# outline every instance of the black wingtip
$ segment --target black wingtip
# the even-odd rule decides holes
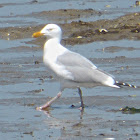
[[[115,81],[115,85],[119,86],[120,87],[125,86],[133,88],[137,88],[139,87],[131,84],[130,84],[118,81]]]

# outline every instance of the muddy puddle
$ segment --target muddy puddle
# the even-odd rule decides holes
[[[140,20],[139,5],[135,6],[135,1],[108,0],[90,1],[60,1],[30,0],[22,1],[14,0],[12,2],[8,0],[4,2],[0,2],[0,84],[0,138],[4,140],[11,139],[11,140],[28,139],[38,140],[51,139],[59,140],[76,139],[95,139],[99,140],[116,139],[123,139],[134,140],[140,138],[140,113],[129,114],[123,113],[120,109],[127,106],[139,109],[140,103],[140,94],[139,89],[125,88],[117,89],[106,87],[96,87],[92,89],[88,89],[82,88],[84,101],[86,108],[82,113],[78,109],[80,105],[80,101],[77,90],[67,89],[64,91],[62,97],[57,101],[46,111],[38,111],[34,108],[43,104],[52,97],[56,95],[59,90],[59,83],[56,82],[43,64],[42,59],[43,52],[42,50],[45,39],[44,37],[36,39],[31,38],[33,32],[40,30],[46,23],[55,23],[61,26],[63,34],[62,44],[71,50],[80,53],[89,59],[97,66],[115,76],[117,80],[127,82],[136,85],[140,85]]]

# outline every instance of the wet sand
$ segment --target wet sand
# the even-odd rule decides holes
[[[96,41],[120,40],[124,39],[135,40],[139,40],[140,38],[140,33],[139,35],[140,30],[140,26],[139,21],[140,13],[133,13],[118,18],[114,20],[110,20],[104,19],[106,20],[100,20],[92,22],[85,22],[80,20],[76,22],[76,21],[69,23],[63,24],[59,24],[63,30],[63,34],[64,38],[63,39],[63,43],[66,45],[84,44],[89,43]],[[17,39],[30,38],[34,32],[38,31],[43,28],[46,24],[41,25],[26,27],[16,27],[0,28],[0,35],[1,39],[8,39],[13,40]],[[66,10],[61,10],[45,12],[38,13],[38,16],[42,16],[46,17],[50,16],[51,19],[52,15],[55,19],[57,16],[57,18],[61,15],[64,21],[66,16],[67,18],[71,12],[73,16],[74,15],[76,10],[68,10],[64,9]],[[91,15],[94,13],[100,14],[99,13],[91,9],[86,9],[88,10],[80,10],[78,14],[83,13],[88,16],[89,14]],[[32,43],[43,46],[44,38],[40,38],[42,39],[38,39],[34,40],[37,42],[30,42]],[[35,15],[33,14],[33,16],[37,16]],[[42,44],[38,43],[42,42]]]
[[[59,90],[59,86],[48,73],[42,62],[42,50],[45,39],[44,37],[33,39],[31,37],[33,33],[41,29],[46,23],[38,25],[23,26],[17,27],[8,27],[0,28],[0,35],[1,41],[10,41],[3,44],[7,47],[1,46],[0,51],[1,56],[0,65],[0,79],[1,91],[0,108],[1,112],[0,119],[1,123],[0,132],[1,130],[0,137],[4,139],[42,139],[58,139],[62,140],[71,139],[129,139],[139,139],[140,131],[140,123],[139,114],[125,114],[120,111],[120,108],[127,106],[139,108],[140,102],[139,89],[124,88],[120,89],[116,89],[104,87],[97,87],[93,89],[83,89],[84,102],[86,107],[83,113],[78,110],[79,104],[80,106],[77,90],[65,90],[63,96],[57,101],[46,111],[38,111],[34,109],[44,103],[56,94]],[[91,9],[78,10],[72,9],[61,9],[61,10],[34,12],[32,15],[28,14],[23,15],[23,17],[38,17],[51,19],[53,17],[56,23],[62,27],[63,31],[63,35],[62,44],[71,50],[81,53],[90,59],[94,64],[112,74],[119,80],[120,80],[140,86],[140,59],[139,55],[140,25],[139,21],[140,13],[136,12],[127,14],[111,20],[105,19],[94,21],[85,22],[78,18],[86,18],[88,19],[94,16],[99,16],[104,14],[104,12]],[[66,21],[71,19],[71,22],[65,23],[60,23],[60,21]],[[76,21],[72,20],[79,19]],[[99,56],[94,55],[95,53]]]

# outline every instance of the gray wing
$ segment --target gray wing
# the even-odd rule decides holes
[[[65,66],[69,66],[74,67],[74,66],[81,67],[85,67],[92,68],[90,67],[97,68],[91,61],[79,54],[74,52],[68,51],[66,52],[62,55],[57,58],[57,63],[61,64]]]
[[[101,83],[107,80],[108,76],[109,77],[111,76],[107,73],[105,73],[105,72],[98,69],[97,68],[92,62],[79,54],[69,51],[70,52],[67,52],[57,58],[57,63],[64,66],[67,71],[68,71],[72,74],[73,78],[74,79],[68,79],[71,80],[78,82],[85,83],[85,82],[88,83],[94,82]]]

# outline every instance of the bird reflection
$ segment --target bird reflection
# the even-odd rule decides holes
[[[43,110],[39,110],[41,111],[49,118],[55,118],[52,114],[51,112],[55,109],[51,107],[49,107]],[[83,109],[79,108],[78,107],[79,112],[79,116],[81,120],[83,119],[84,109],[83,107]],[[73,105],[70,107],[70,109],[75,108],[77,107]]]

